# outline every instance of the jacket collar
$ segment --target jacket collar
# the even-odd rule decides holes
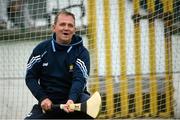
[[[51,43],[53,51],[54,52],[56,52],[56,50],[67,50],[67,52],[71,52],[69,51],[73,48],[72,47],[76,46],[83,45],[83,42],[81,37],[77,35],[73,35],[72,39],[70,44],[58,44],[56,41],[56,33],[53,33]]]

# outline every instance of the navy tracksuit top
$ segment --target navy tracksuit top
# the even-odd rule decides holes
[[[87,79],[89,74],[90,66],[90,62],[89,53],[87,49],[83,46],[82,39],[81,37],[77,35],[73,35],[72,42],[68,45],[60,45],[56,43],[56,36],[54,32],[51,39],[42,42],[35,47],[28,61],[27,66],[26,76],[25,78],[26,84],[32,93],[40,103],[43,99],[48,98],[55,104],[65,103],[69,98],[75,102],[76,102],[80,94],[84,92],[84,93],[88,93],[86,87]]]

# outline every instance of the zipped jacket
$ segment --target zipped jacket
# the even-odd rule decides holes
[[[38,44],[34,49],[29,59],[27,64],[27,68],[25,80],[27,85],[31,92],[39,102],[40,102],[46,98],[49,98],[52,102],[57,104],[64,103],[69,99],[73,100],[75,103],[82,92],[88,93],[86,87],[88,77],[90,68],[90,59],[88,50],[83,46],[82,38],[81,37],[77,35],[73,35],[72,42],[68,45],[61,45],[57,44],[56,40],[56,36],[54,32],[51,39],[47,40],[44,41]]]

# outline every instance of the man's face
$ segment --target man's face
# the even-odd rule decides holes
[[[57,33],[56,34],[56,39],[57,43],[64,44],[69,44],[71,41],[72,37],[75,32],[76,28],[75,30],[75,22],[72,16],[71,16],[64,14],[60,14],[58,17],[57,23],[53,25],[53,32]]]

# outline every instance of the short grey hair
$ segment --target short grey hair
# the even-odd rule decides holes
[[[59,15],[64,14],[70,16],[72,16],[75,22],[75,15],[72,13],[65,10],[61,10],[63,11],[58,12],[55,17],[54,22],[54,24],[56,24],[58,19]]]

